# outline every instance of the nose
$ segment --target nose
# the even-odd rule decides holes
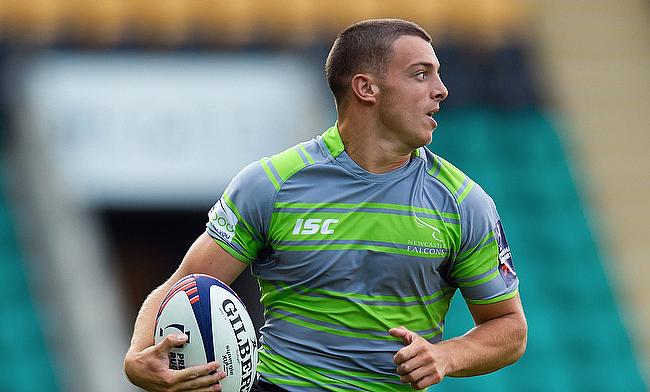
[[[431,93],[432,98],[439,102],[440,102],[446,99],[448,95],[448,91],[446,87],[439,76],[435,78],[435,82],[433,87]]]

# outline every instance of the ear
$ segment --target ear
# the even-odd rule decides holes
[[[352,79],[352,90],[357,99],[358,99],[364,103],[375,103],[377,99],[377,95],[379,91],[378,85],[374,81],[373,76],[366,74],[356,74]]]

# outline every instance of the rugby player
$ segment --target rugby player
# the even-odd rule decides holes
[[[168,370],[168,349],[184,342],[186,338],[171,335],[154,346],[152,332],[159,304],[173,283],[189,273],[206,273],[230,283],[249,266],[260,285],[265,315],[260,352],[259,376],[253,391],[396,391],[422,389],[440,382],[444,377],[462,377],[490,373],[518,360],[526,348],[527,326],[518,292],[518,281],[500,219],[492,199],[480,187],[458,169],[426,148],[437,125],[434,117],[448,93],[440,77],[440,66],[428,34],[416,24],[394,19],[360,21],[339,33],[326,62],[326,75],[337,106],[337,122],[323,134],[280,153],[248,165],[233,180],[208,214],[207,230],[194,242],[175,273],[145,299],[136,321],[131,346],[125,358],[125,370],[132,383],[151,391],[198,391],[221,390],[217,382],[225,376],[217,362],[180,371]],[[443,341],[444,318],[455,290],[461,291],[476,326],[461,337]]]

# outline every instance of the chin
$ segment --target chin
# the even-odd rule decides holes
[[[428,137],[421,137],[413,140],[411,144],[413,150],[427,145],[431,143],[432,139],[432,134],[429,134]]]
[[[434,130],[433,129],[423,135],[420,141],[421,143],[419,147],[425,146],[431,143],[432,141],[433,136],[433,132]]]

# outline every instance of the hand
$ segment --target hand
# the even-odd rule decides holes
[[[446,353],[442,348],[430,343],[417,334],[402,326],[398,328],[393,328],[389,330],[391,336],[401,339],[406,346],[398,351],[393,358],[393,362],[397,365],[396,371],[400,376],[400,381],[404,383],[409,383],[413,389],[423,389],[434,384],[441,382],[445,375],[449,364],[449,360]]]
[[[132,383],[150,392],[180,392],[191,391],[196,392],[221,391],[221,386],[217,383],[225,377],[225,373],[218,370],[221,365],[217,362],[212,362],[208,364],[180,370],[169,370],[169,353],[171,348],[184,344],[187,339],[186,335],[168,335],[168,336],[158,344],[147,348],[140,352],[127,353],[124,364],[126,374]]]

